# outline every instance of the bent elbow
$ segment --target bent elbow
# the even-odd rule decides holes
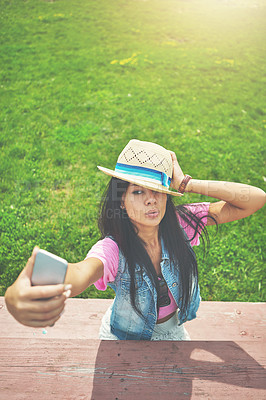
[[[258,189],[258,193],[257,202],[258,207],[257,210],[258,210],[264,206],[266,202],[266,194],[262,189]]]

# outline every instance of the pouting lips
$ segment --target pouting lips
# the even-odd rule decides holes
[[[158,210],[151,210],[147,212],[146,211],[145,215],[151,217],[153,217],[158,216],[159,212]]]

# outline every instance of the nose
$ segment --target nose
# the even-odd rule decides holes
[[[148,189],[147,192],[145,202],[146,205],[152,204],[156,204],[156,192],[153,191]]]

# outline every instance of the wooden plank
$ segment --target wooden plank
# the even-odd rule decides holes
[[[60,400],[102,399],[106,400],[113,399],[125,400],[136,399],[182,399],[208,399],[261,400],[266,398],[265,351],[265,343],[258,344],[253,341],[221,341],[161,342],[115,341],[50,339],[46,338],[0,338],[0,398],[4,400],[29,400],[38,398]]]
[[[67,300],[65,311],[63,315],[53,328],[46,328],[47,334],[50,338],[54,338],[89,339],[87,338],[98,339],[98,334],[102,318],[107,309],[112,302],[112,300],[96,299],[78,299],[72,298]],[[43,329],[37,329],[20,325],[8,312],[3,297],[0,297],[0,337],[28,338],[39,337],[43,337]]]
[[[266,340],[266,303],[229,302],[202,302],[197,314],[197,318],[192,321],[187,322],[185,325],[191,336],[191,340],[225,340],[242,341],[252,340],[255,342],[262,342]]]
[[[185,324],[192,340],[226,340],[241,341],[252,340],[257,342],[265,341],[266,323],[266,303],[221,302],[202,302],[199,309],[196,319]],[[98,339],[98,333],[102,317],[113,300],[93,299],[69,299],[66,306],[65,313],[53,328],[46,328],[48,338],[91,339]],[[39,337],[43,336],[42,329],[35,329],[23,326],[17,323],[7,311],[3,297],[0,297],[0,337],[28,338]]]

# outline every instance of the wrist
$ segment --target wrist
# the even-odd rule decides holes
[[[184,175],[184,176],[178,188],[178,192],[182,194],[183,194],[183,193],[188,191],[187,188],[189,184],[189,183],[191,180],[192,179],[190,175]]]
[[[192,192],[193,190],[193,183],[194,179],[192,177],[187,184],[185,190],[186,193]]]

